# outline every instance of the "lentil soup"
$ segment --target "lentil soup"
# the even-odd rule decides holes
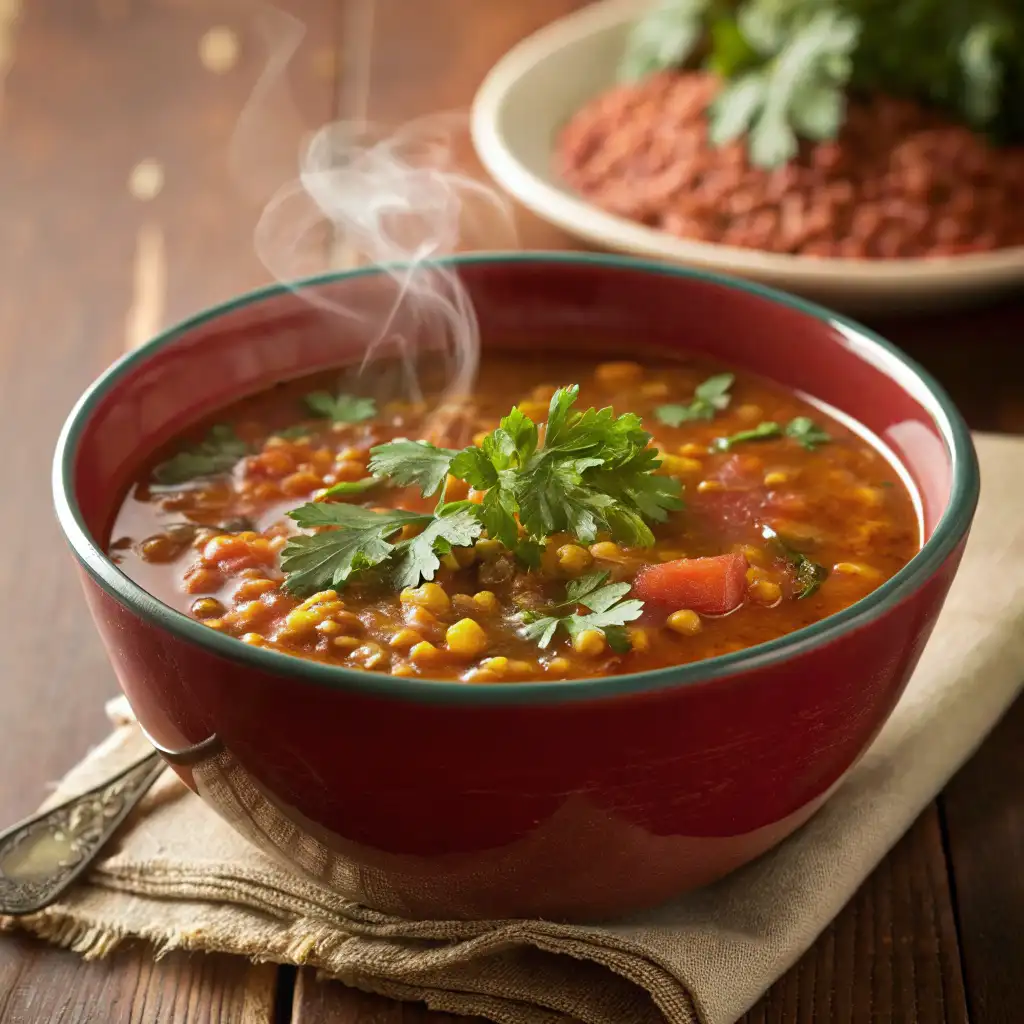
[[[577,359],[485,357],[474,398],[460,406],[444,440],[468,442],[462,451],[416,441],[438,426],[425,407],[335,394],[331,374],[288,383],[236,404],[159,455],[131,488],[113,526],[110,556],[127,575],[165,603],[242,642],[349,668],[470,683],[583,678],[648,670],[708,658],[778,638],[850,606],[892,576],[919,550],[920,528],[914,501],[899,474],[877,447],[800,396],[754,376],[690,360],[601,363],[590,369]]]

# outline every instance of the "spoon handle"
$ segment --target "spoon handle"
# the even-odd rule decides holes
[[[165,765],[157,752],[151,751],[113,777],[109,777],[93,788],[61,804],[26,819],[0,834],[0,916],[15,916],[33,913],[51,904],[90,866],[114,832],[162,773]]]

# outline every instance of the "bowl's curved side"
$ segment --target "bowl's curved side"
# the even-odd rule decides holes
[[[692,347],[807,390],[857,415],[903,457],[923,492],[928,543],[910,565],[857,606],[780,641],[697,665],[584,682],[481,687],[372,676],[249,648],[166,609],[119,573],[100,547],[126,482],[155,444],[181,427],[181,407],[197,418],[245,393],[337,358],[319,315],[283,290],[266,293],[200,319],[141,351],[99,383],[74,414],[62,441],[55,483],[62,524],[82,564],[88,600],[123,688],[146,731],[190,785],[247,835],[349,897],[386,911],[416,916],[495,916],[600,917],[635,909],[722,874],[774,844],[811,814],[865,749],[894,706],[934,623],[959,561],[977,496],[976,464],[966,429],[946,400],[899,354],[847,322],[783,296],[680,270],[595,257],[533,256],[460,261],[487,338],[522,349],[550,347],[554,337],[591,355],[614,343],[635,351],[638,336],[653,350]],[[371,279],[356,273],[311,286],[343,289]]]
[[[557,179],[554,160],[558,132],[581,106],[614,83],[614,72],[638,8],[634,0],[601,0],[546,26],[511,49],[489,72],[472,103],[471,128],[475,149],[488,172],[503,188],[539,217],[597,248],[672,261],[709,270],[736,274],[762,283],[800,293],[843,308],[861,311],[914,306],[943,307],[1024,284],[1024,251],[1023,247],[943,259],[851,260],[782,255],[684,239],[604,211],[579,196]]]
[[[124,689],[143,727],[186,781],[245,836],[346,897],[389,913],[423,917],[535,916],[589,920],[628,912],[713,880],[769,849],[809,817],[862,754],[895,705],[925,643],[959,562],[959,548],[924,586],[862,630],[757,671],[741,672],[711,683],[572,704],[510,707],[424,705],[314,687],[297,692],[294,681],[221,658],[146,621],[85,577],[89,603]]]

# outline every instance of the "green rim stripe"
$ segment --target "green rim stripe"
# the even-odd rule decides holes
[[[542,251],[461,255],[440,261],[451,264],[526,263],[575,264],[634,270],[708,282],[757,296],[821,320],[842,331],[851,347],[867,353],[875,365],[926,392],[915,396],[929,408],[951,456],[953,479],[950,501],[935,530],[920,552],[890,580],[851,607],[778,639],[745,650],[689,664],[650,671],[588,680],[477,685],[390,676],[328,665],[249,645],[214,631],[157,600],[120,571],[96,543],[85,526],[74,492],[73,467],[81,431],[95,408],[126,372],[191,330],[225,314],[282,293],[382,272],[378,266],[322,275],[253,291],[187,319],[117,361],[85,391],[65,422],[55,452],[52,480],[57,518],[75,554],[90,576],[106,593],[147,620],[222,657],[259,670],[330,688],[422,702],[473,705],[528,705],[612,697],[687,685],[778,663],[825,644],[883,614],[925,582],[963,539],[977,502],[979,486],[978,464],[968,428],[943,388],[930,375],[890,343],[863,326],[815,304],[764,286],[670,264],[616,255]]]

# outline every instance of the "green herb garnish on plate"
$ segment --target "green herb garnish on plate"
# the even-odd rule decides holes
[[[837,139],[846,118],[846,95],[880,93],[911,98],[944,111],[1005,145],[1024,141],[1024,6],[1008,0],[955,3],[950,0],[900,0],[891,3],[863,0],[659,0],[633,26],[619,70],[622,80],[635,80],[660,70],[699,66],[720,76],[724,85],[709,110],[711,139],[717,146],[745,137],[751,162],[766,169],[781,166],[796,156],[800,138],[819,142]]]

